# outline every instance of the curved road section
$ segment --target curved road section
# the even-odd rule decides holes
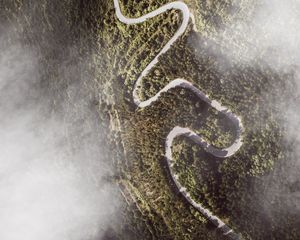
[[[236,131],[236,138],[232,145],[227,148],[223,149],[216,148],[205,141],[202,137],[198,135],[190,129],[177,126],[173,128],[167,137],[165,145],[165,156],[167,160],[167,163],[172,179],[181,195],[196,209],[206,217],[226,236],[231,239],[242,239],[242,237],[237,234],[220,219],[214,215],[207,209],[190,197],[190,195],[186,188],[182,186],[178,179],[178,175],[173,171],[174,161],[172,154],[172,145],[175,138],[182,136],[192,139],[196,143],[200,145],[207,152],[218,158],[226,158],[232,156],[239,150],[243,143],[242,138],[243,127],[240,118],[233,113],[228,109],[215,100],[211,101],[204,93],[187,80],[179,78],[174,80],[169,83],[155,95],[144,101],[140,99],[140,95],[141,83],[144,77],[155,67],[159,60],[159,57],[166,53],[170,48],[186,30],[190,19],[191,19],[195,30],[194,18],[186,4],[180,1],[176,1],[166,4],[159,8],[143,16],[136,18],[129,18],[123,15],[120,8],[119,0],[114,0],[114,4],[117,18],[124,24],[137,24],[142,23],[160,14],[172,9],[178,10],[182,13],[183,19],[179,28],[173,36],[142,72],[135,83],[133,91],[133,99],[135,104],[140,108],[144,108],[150,105],[154,102],[158,100],[162,93],[167,92],[171,89],[176,88],[184,88],[190,90],[200,98],[218,111],[222,113],[234,123]]]

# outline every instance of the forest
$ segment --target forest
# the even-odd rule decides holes
[[[198,212],[189,205],[176,190],[167,168],[164,154],[166,137],[172,128],[178,125],[192,129],[213,145],[220,148],[228,147],[235,138],[232,123],[221,113],[214,110],[188,90],[177,88],[163,94],[157,102],[144,109],[136,108],[133,102],[132,93],[134,83],[144,69],[173,35],[181,23],[182,17],[179,12],[172,10],[138,25],[126,25],[118,21],[112,1],[100,1],[92,0],[84,1],[62,0],[59,7],[54,10],[62,13],[63,21],[47,14],[53,10],[49,1],[27,4],[25,0],[13,0],[6,4],[6,14],[0,16],[3,21],[20,22],[20,29],[15,29],[29,35],[33,25],[38,27],[40,33],[48,33],[44,37],[36,36],[29,38],[29,45],[33,42],[38,45],[43,53],[42,61],[51,77],[50,89],[53,96],[53,108],[60,108],[59,103],[59,88],[68,84],[58,77],[57,63],[51,61],[53,55],[63,58],[71,52],[70,47],[63,44],[67,38],[80,46],[76,56],[86,67],[78,75],[89,75],[91,80],[83,84],[92,100],[87,105],[97,109],[101,122],[109,124],[107,145],[111,146],[108,158],[115,166],[117,173],[111,181],[118,185],[125,202],[122,225],[114,237],[118,239],[169,239],[206,240],[225,239],[219,231]],[[238,42],[248,36],[233,36],[221,40],[217,38],[217,33],[234,20],[242,17],[251,18],[251,11],[254,6],[253,1],[244,0],[237,4],[235,0],[203,1],[186,0],[196,19],[197,33],[193,29],[191,20],[186,33],[159,59],[159,63],[142,82],[141,98],[146,99],[152,96],[174,79],[181,77],[190,81],[213,100],[217,100],[241,118],[244,127],[242,148],[234,156],[224,159],[218,159],[211,156],[193,142],[183,137],[176,139],[173,149],[173,155],[176,160],[175,169],[180,181],[189,191],[192,197],[210,210],[246,239],[292,239],[300,239],[299,220],[297,214],[277,211],[267,214],[265,208],[280,209],[285,205],[280,196],[275,194],[268,203],[262,199],[271,181],[280,181],[285,164],[290,157],[282,125],[280,96],[296,94],[291,74],[280,75],[257,59],[256,64],[249,65],[236,59],[229,59],[223,54],[229,42]],[[170,0],[120,0],[122,11],[126,16],[137,17],[155,10]],[[56,41],[61,48],[49,51],[48,38],[57,33],[62,37]],[[26,15],[26,7],[37,4],[42,10],[34,17]],[[70,105],[77,115],[76,109],[70,98]],[[247,51],[246,46],[241,46],[241,51]],[[68,129],[68,119],[66,119],[66,129]],[[43,19],[38,24],[36,19]],[[67,136],[71,141],[74,136]]]
[[[165,54],[160,58],[160,62],[143,81],[141,99],[147,99],[155,94],[175,78],[184,78],[193,83],[212,99],[217,100],[241,117],[245,130],[243,134],[244,140],[243,146],[237,154],[227,159],[215,159],[188,139],[178,138],[174,146],[173,153],[176,159],[176,171],[180,176],[180,181],[190,192],[193,197],[225,221],[246,239],[297,239],[297,218],[285,215],[278,215],[265,219],[263,202],[259,199],[267,186],[264,182],[265,177],[283,164],[288,154],[284,148],[283,130],[280,124],[280,108],[277,99],[281,94],[293,94],[293,81],[282,81],[282,79],[293,79],[290,75],[280,76],[258,59],[256,64],[249,66],[238,59],[228,59],[221,54],[229,41],[238,41],[248,36],[237,36],[241,39],[226,39],[221,42],[215,36],[215,32],[238,16],[230,1],[222,1],[211,5],[204,1],[187,1],[198,16],[196,23],[200,33],[193,30],[192,22],[183,37]],[[134,83],[142,71],[175,32],[181,21],[180,13],[173,10],[139,25],[124,25],[114,18],[109,25],[115,30],[114,22],[119,30],[117,38],[119,43],[115,48],[120,59],[115,62],[115,70],[119,75],[116,89],[120,89],[120,96],[124,96],[125,102],[121,97],[118,111],[121,117],[123,137],[128,162],[125,180],[132,190],[141,198],[138,202],[141,208],[153,211],[149,228],[161,238],[169,239],[222,239],[219,233],[211,227],[209,222],[187,204],[176,191],[171,180],[165,163],[164,154],[165,139],[169,131],[175,126],[189,127],[215,146],[220,147],[228,147],[235,137],[232,124],[219,113],[202,102],[186,89],[174,89],[164,94],[159,101],[144,109],[135,109],[132,99],[132,91]],[[133,17],[140,16],[162,5],[163,1],[151,1],[145,5],[141,2],[126,1],[122,3],[124,15]],[[239,15],[246,11],[251,12],[251,5],[245,1],[240,6]],[[281,208],[281,202],[275,197],[273,208]],[[288,218],[289,226],[280,224]],[[148,212],[143,220],[148,220]],[[213,8],[217,10],[211,16]],[[273,178],[280,177],[273,174]]]

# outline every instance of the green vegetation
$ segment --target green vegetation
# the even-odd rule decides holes
[[[288,228],[279,224],[280,220],[273,218],[265,219],[263,201],[259,200],[262,190],[267,185],[263,181],[265,175],[272,172],[284,158],[283,140],[278,118],[280,109],[274,107],[272,100],[277,98],[282,94],[292,93],[292,85],[287,82],[283,83],[282,78],[258,61],[255,67],[236,61],[229,61],[224,57],[214,54],[218,50],[209,48],[207,44],[214,41],[214,30],[219,27],[216,23],[209,29],[207,24],[199,17],[197,24],[206,26],[203,36],[193,32],[191,26],[186,33],[171,50],[161,57],[160,62],[143,81],[142,99],[146,99],[155,94],[169,82],[175,78],[182,77],[192,82],[213,99],[217,100],[241,117],[245,127],[243,148],[236,155],[223,161],[219,159],[214,159],[193,143],[185,139],[178,139],[174,150],[177,157],[176,169],[180,175],[180,181],[190,190],[193,197],[208,207],[248,239],[282,239],[282,232],[287,237],[292,228],[297,232],[297,220]],[[232,127],[228,121],[201,102],[187,90],[175,89],[161,96],[160,101],[147,108],[133,113],[119,109],[123,119],[124,139],[130,164],[127,173],[131,182],[153,210],[163,217],[164,222],[173,238],[182,239],[193,239],[205,234],[205,221],[194,212],[183,207],[178,209],[177,205],[182,204],[182,199],[174,190],[164,163],[164,146],[165,138],[172,127],[179,125],[192,128],[210,142],[219,147],[227,147],[233,139]],[[125,68],[118,69],[121,74],[120,81],[126,85],[126,98],[124,109],[132,109],[131,93],[133,85],[139,74],[163,45],[171,36],[180,19],[175,17],[175,11],[162,18],[158,17],[135,27],[136,34],[126,33],[140,39],[145,33],[151,44],[144,45],[130,44],[128,48],[142,48],[145,54],[138,58],[139,51],[127,51],[122,55],[128,63]],[[141,15],[143,10],[138,10],[139,6],[127,2],[124,11],[129,16]],[[153,24],[163,26],[168,25],[170,31],[163,36],[157,35],[157,30],[148,27]],[[220,18],[227,15],[229,19],[223,18],[224,24],[234,18],[220,8],[216,11]],[[163,224],[154,220],[153,224],[158,232]],[[219,47],[221,52],[223,46],[216,40],[214,48]],[[205,11],[200,10],[200,16],[205,16]],[[287,216],[283,214],[280,218],[282,222]],[[194,229],[187,234],[187,228]],[[128,57],[127,52],[135,53]],[[152,35],[156,40],[152,44]],[[202,239],[211,239],[209,235]],[[277,90],[284,89],[284,93]]]

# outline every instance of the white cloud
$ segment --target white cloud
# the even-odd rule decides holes
[[[40,67],[37,54],[33,49],[29,49],[19,43],[13,43],[0,48],[0,186],[0,223],[1,227],[0,240],[66,240],[99,239],[107,228],[117,220],[113,217],[118,209],[119,204],[116,186],[104,179],[112,173],[111,166],[106,162],[104,157],[90,152],[82,144],[82,148],[72,152],[65,139],[62,117],[54,114],[49,118],[42,114],[47,114],[50,109],[40,88]],[[84,143],[93,144],[91,148],[100,148],[100,140],[89,130],[77,127],[68,129]],[[100,153],[107,149],[100,149]],[[79,119],[74,119],[74,124]],[[86,112],[83,107],[81,111]],[[77,130],[82,130],[83,134]]]

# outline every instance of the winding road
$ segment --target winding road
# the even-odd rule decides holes
[[[171,130],[167,137],[165,145],[165,155],[167,163],[172,179],[179,191],[186,200],[216,226],[226,236],[231,239],[242,239],[242,237],[237,234],[220,219],[209,210],[191,198],[189,193],[185,187],[181,185],[176,174],[173,169],[174,164],[174,160],[172,156],[172,145],[175,138],[182,136],[192,139],[196,143],[200,145],[207,152],[218,158],[226,158],[232,156],[239,150],[243,143],[242,138],[243,126],[240,118],[228,109],[215,100],[210,100],[209,97],[187,80],[180,78],[174,80],[169,83],[155,95],[144,101],[141,100],[139,92],[141,88],[141,84],[143,79],[156,65],[159,61],[159,57],[166,53],[170,48],[185,31],[191,18],[195,30],[196,29],[193,16],[185,3],[178,1],[171,2],[143,16],[136,18],[129,18],[123,15],[120,8],[119,0],[114,0],[114,4],[117,18],[124,24],[137,24],[142,23],[148,20],[171,9],[179,10],[182,14],[182,22],[179,28],[173,36],[142,72],[135,83],[133,91],[133,99],[135,104],[140,108],[144,108],[150,105],[154,102],[158,100],[162,93],[167,92],[171,89],[176,88],[184,88],[190,90],[200,98],[218,111],[222,113],[233,122],[236,130],[236,138],[232,145],[224,149],[220,149],[213,146],[208,143],[200,136],[190,129],[177,126]]]

